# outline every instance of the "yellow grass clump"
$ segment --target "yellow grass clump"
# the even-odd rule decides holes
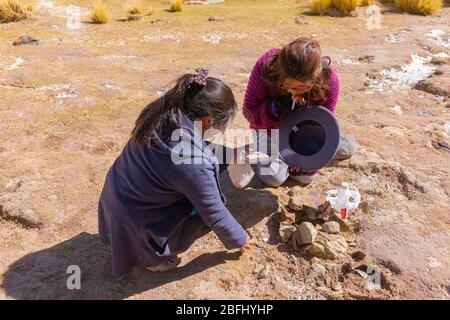
[[[128,20],[140,20],[136,17],[140,17],[141,13],[142,15],[142,10],[140,6],[136,4],[131,4],[133,5],[128,6],[126,10],[127,12],[127,16]]]
[[[128,7],[127,8],[127,13],[128,15],[135,14],[142,14],[142,10],[137,4],[133,4],[135,5],[132,5]]]
[[[323,14],[324,11],[329,8],[331,4],[331,0],[313,0],[312,4],[311,5],[311,12],[318,15]]]
[[[347,14],[359,7],[361,6],[362,2],[362,0],[332,0],[332,6],[339,10],[339,12],[343,14]]]
[[[108,22],[109,21],[109,17],[103,2],[99,1],[95,3],[94,4],[91,13],[91,22],[98,24],[103,24]]]
[[[362,0],[361,6],[370,6],[372,4],[373,0]]]
[[[19,1],[15,0],[0,0],[0,22],[3,23],[15,22],[26,19],[27,17],[27,11],[26,9]]]
[[[172,12],[182,11],[183,10],[183,6],[184,4],[183,0],[172,0],[170,4],[170,8]]]
[[[26,9],[28,12],[32,12],[34,8],[32,4],[28,4],[26,8]]]
[[[422,15],[428,15],[432,14],[442,8],[442,0],[395,0],[395,4],[399,9],[408,13]]]

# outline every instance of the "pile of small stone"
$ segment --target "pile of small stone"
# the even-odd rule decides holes
[[[333,260],[344,256],[348,249],[347,241],[341,234],[349,230],[346,220],[341,219],[322,194],[311,194],[306,196],[298,194],[294,188],[290,192],[290,199],[287,207],[295,214],[294,218],[285,211],[282,214],[279,231],[282,242],[288,243],[297,251],[304,252],[310,255],[323,259],[329,259]]]

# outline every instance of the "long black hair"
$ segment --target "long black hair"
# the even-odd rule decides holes
[[[170,138],[173,131],[182,127],[182,113],[186,114],[192,121],[199,120],[210,115],[212,119],[212,127],[222,129],[234,118],[237,108],[237,104],[231,89],[225,83],[218,79],[210,77],[206,77],[206,85],[200,85],[194,81],[195,74],[185,74],[178,79],[174,87],[165,94],[145,107],[141,112],[135,123],[134,129],[132,130],[131,139],[140,144],[153,144],[158,142],[151,138],[154,131],[159,140],[165,141]]]

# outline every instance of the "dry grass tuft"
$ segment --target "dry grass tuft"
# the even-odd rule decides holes
[[[91,22],[98,24],[103,24],[108,22],[109,21],[109,17],[103,2],[99,1],[95,3],[94,2],[93,8],[91,12]]]
[[[325,10],[329,8],[331,4],[331,0],[313,0],[312,4],[311,5],[311,9],[312,13],[319,15],[323,14]]]
[[[184,10],[183,9],[184,4],[183,0],[172,0],[170,4],[170,9],[172,12],[176,12]]]
[[[335,8],[339,10],[339,12],[343,14],[347,14],[353,11],[357,8],[361,6],[362,2],[362,0],[332,0],[332,4],[331,5]]]
[[[140,19],[140,15],[142,14],[142,10],[140,6],[137,4],[131,4],[133,5],[129,5],[126,10],[127,12],[127,16],[128,20],[136,20]]]
[[[28,16],[26,7],[23,6],[19,1],[15,0],[0,0],[0,22],[3,23],[15,22],[23,20],[27,18]]]
[[[408,13],[422,15],[428,15],[432,14],[441,9],[443,4],[441,0],[395,0],[395,4],[399,9]]]

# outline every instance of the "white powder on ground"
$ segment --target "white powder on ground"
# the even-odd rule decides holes
[[[343,60],[342,59],[342,63],[347,64],[356,65],[360,65],[361,63],[361,62],[357,60],[353,57],[349,57],[347,58]]]
[[[165,40],[174,41],[178,44],[181,42],[181,36],[176,34],[162,32],[160,29],[157,29],[151,33],[148,33],[144,35],[144,37],[143,41],[146,42],[157,42]]]
[[[412,61],[408,64],[403,65],[399,68],[397,67],[385,69],[380,71],[378,79],[374,79],[366,76],[365,80],[368,82],[368,87],[373,90],[378,91],[397,91],[411,88],[420,81],[427,78],[432,75],[436,68],[435,66],[429,64],[431,57],[423,57],[416,55],[411,55]]]
[[[6,69],[9,70],[13,70],[17,68],[22,65],[23,65],[24,61],[21,57],[12,57],[13,61],[14,60],[12,64],[8,65]]]
[[[402,110],[400,106],[397,105],[393,107],[392,110],[393,112],[398,114],[401,115],[402,115]]]
[[[446,58],[450,57],[446,52],[440,52],[436,54],[431,55],[434,57],[439,58]]]
[[[127,59],[138,58],[137,56],[131,55],[126,56],[114,55],[105,55],[107,56],[102,56],[102,59],[106,60],[110,60]]]
[[[450,48],[450,37],[446,37],[446,32],[440,29],[431,29],[426,35],[427,37],[431,39],[437,44],[446,48]]]
[[[52,84],[50,85],[37,88],[38,91],[50,92],[51,93],[58,99],[62,99],[73,98],[77,97],[80,93],[74,89],[73,89],[71,84]]]
[[[201,36],[201,40],[215,44],[219,44],[220,43],[222,39],[235,39],[240,40],[249,38],[247,34],[235,33],[223,32],[219,32],[217,33],[213,33],[205,34]]]
[[[404,38],[395,34],[391,33],[385,37],[385,41],[389,43],[396,43],[404,41]]]

